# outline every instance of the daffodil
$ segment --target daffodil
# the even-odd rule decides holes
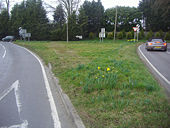
[[[103,78],[106,76],[102,75]]]
[[[102,67],[98,67],[98,70],[102,69],[100,68]]]
[[[110,68],[107,68],[107,71],[110,71]]]

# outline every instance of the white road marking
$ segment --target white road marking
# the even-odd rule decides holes
[[[14,125],[7,128],[28,128],[28,121],[24,120],[22,124]]]
[[[160,77],[170,85],[170,81],[167,80],[166,77],[161,74],[151,63],[143,53],[140,48],[141,48],[142,45],[141,44],[138,48],[140,52],[145,59],[149,64],[156,72]]]
[[[167,51],[167,54],[170,54],[170,52]]]
[[[54,123],[54,128],[61,128],[61,125],[58,114],[54,100],[53,96],[52,95],[52,94],[48,80],[45,70],[45,69],[41,61],[34,53],[27,49],[23,47],[16,45],[17,46],[24,49],[34,56],[38,61],[41,67],[42,71],[45,84],[45,85],[47,92],[48,97],[51,109],[51,115],[53,119]]]
[[[12,90],[14,90],[16,101],[18,112],[20,119],[21,119],[20,112],[21,114],[21,105],[19,91],[19,81],[18,80],[14,82],[11,87],[10,87],[3,92],[0,96],[0,101],[6,97]],[[14,125],[7,128],[26,128],[27,128],[28,124],[28,121],[27,120],[20,120],[24,123],[16,125]],[[6,128],[8,127],[4,127]]]
[[[3,58],[5,58],[6,54],[6,47],[5,49],[4,45],[0,44],[3,48],[4,49],[4,53],[2,57]]]

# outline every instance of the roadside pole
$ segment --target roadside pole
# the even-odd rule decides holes
[[[69,38],[68,35],[69,37],[68,33],[69,35],[68,30],[68,16],[67,18],[67,43],[69,42]]]
[[[117,20],[117,5],[116,7],[116,11],[115,22],[114,35],[114,40],[116,40],[116,32]]]

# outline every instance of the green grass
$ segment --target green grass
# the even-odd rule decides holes
[[[97,40],[93,41],[82,41],[65,43],[67,42],[33,42],[27,43],[18,42],[16,43],[30,49],[39,55],[43,59],[46,64],[51,63],[54,74],[60,79],[60,84],[65,92],[68,94],[87,128],[169,128],[170,124],[170,105],[167,101],[164,93],[156,81],[141,61],[136,53],[136,49],[139,44],[131,42],[121,41],[114,42],[110,40],[106,40],[102,43],[100,43]]]

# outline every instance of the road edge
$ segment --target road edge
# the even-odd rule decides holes
[[[58,92],[64,105],[66,110],[69,115],[73,120],[76,126],[76,128],[85,128],[85,126],[82,120],[78,114],[78,113],[75,108],[71,102],[71,101],[67,94],[65,93],[64,92],[61,87],[61,85],[59,85],[59,79],[56,77],[55,76],[53,72],[52,71],[52,67],[50,63],[49,62],[48,66],[49,67],[45,66],[47,70],[47,71],[52,79],[53,79],[53,83],[54,82]]]
[[[168,88],[169,84],[162,78],[160,76],[153,68],[148,62],[145,58],[143,54],[142,56],[143,53],[141,53],[140,47],[145,44],[142,44],[138,46],[137,49],[137,53],[139,57],[146,66],[147,67],[149,71],[157,81],[160,85],[162,88],[163,86],[164,91],[166,94],[168,101],[170,101],[170,90]]]
[[[49,81],[49,76],[55,85],[60,96],[64,106],[67,112],[72,119],[76,126],[76,128],[85,128],[85,126],[83,122],[78,114],[76,110],[71,102],[70,98],[67,96],[68,95],[64,93],[60,85],[59,86],[59,82],[58,78],[56,78],[52,71],[52,67],[50,63],[48,66],[48,67],[45,65],[43,60],[35,53],[27,48],[14,43],[11,44],[14,44],[20,47],[25,49],[31,53],[32,53],[39,59],[43,66],[45,70],[46,76],[47,74],[47,78]]]

